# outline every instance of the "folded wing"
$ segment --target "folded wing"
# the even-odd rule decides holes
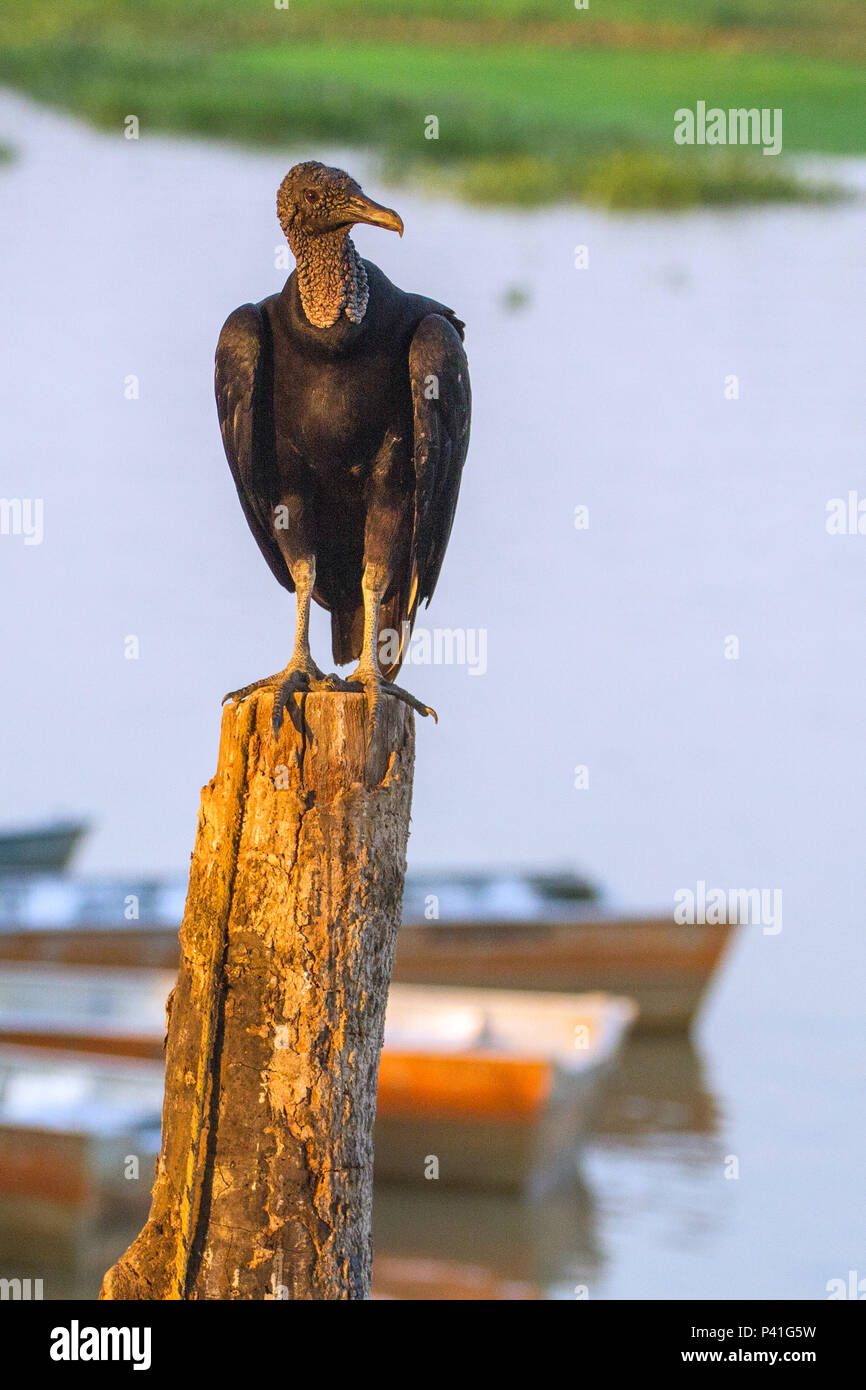
[[[411,342],[409,360],[414,413],[414,461],[416,480],[412,572],[408,617],[413,621],[420,602],[429,602],[437,582],[452,527],[469,440],[471,396],[467,359],[456,323],[439,314],[429,314],[420,322]]]
[[[215,393],[224,449],[246,519],[261,551],[278,582],[293,593],[294,584],[274,536],[273,502],[275,482],[274,438],[270,404],[271,352],[267,328],[260,310],[254,304],[246,304],[233,312],[226,321],[219,338],[215,363]]]

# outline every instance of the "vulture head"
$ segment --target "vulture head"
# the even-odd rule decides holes
[[[354,224],[365,223],[403,234],[403,221],[395,211],[379,204],[366,196],[356,181],[341,169],[325,166],[315,160],[294,165],[284,179],[277,194],[277,210],[281,227],[291,247],[302,240],[308,242],[335,232],[347,233]]]

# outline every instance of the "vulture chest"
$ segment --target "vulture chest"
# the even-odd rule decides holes
[[[335,495],[356,493],[363,487],[388,435],[396,435],[404,439],[408,458],[412,456],[413,418],[407,353],[399,343],[361,345],[351,354],[335,356],[311,355],[290,342],[275,343],[273,393],[277,469],[282,487],[290,487],[304,475],[326,493]]]

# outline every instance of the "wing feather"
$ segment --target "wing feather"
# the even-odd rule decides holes
[[[273,434],[268,397],[269,381],[271,374],[271,346],[266,321],[257,305],[246,304],[234,311],[227,320],[220,334],[215,358],[215,393],[224,449],[246,519],[264,557],[279,583],[293,593],[294,584],[273,532],[273,503],[275,470]]]
[[[416,481],[412,576],[410,586],[409,615],[413,621],[419,603],[429,601],[435,589],[452,528],[468,446],[471,414],[471,393],[467,358],[458,329],[442,315],[434,312],[421,320],[413,336],[409,356],[414,415],[414,461]]]

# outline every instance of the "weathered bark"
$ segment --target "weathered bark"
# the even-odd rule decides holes
[[[182,959],[177,985],[170,999],[162,1146],[148,1221],[138,1238],[104,1278],[102,1299],[362,1299],[368,1297],[371,1271],[372,1131],[386,1001],[401,906],[412,784],[414,729],[412,712],[391,697],[383,697],[376,734],[368,750],[364,696],[323,692],[303,699],[301,733],[287,716],[278,743],[270,727],[272,697],[261,694],[224,710],[217,774],[203,792],[181,936]]]

